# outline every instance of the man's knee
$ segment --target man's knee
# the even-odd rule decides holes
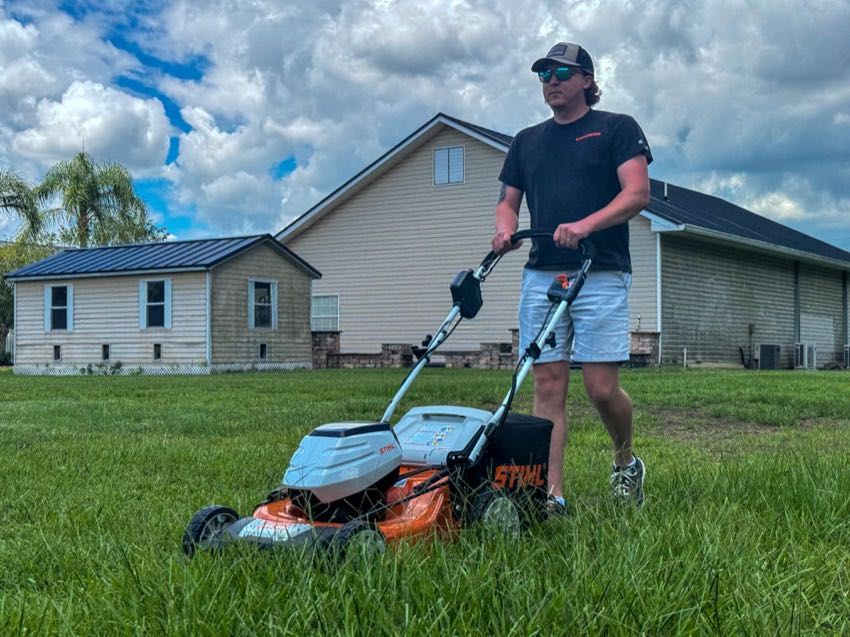
[[[536,401],[551,405],[558,403],[563,404],[566,398],[569,368],[567,364],[557,363],[548,363],[539,365],[534,367],[534,388]]]
[[[601,368],[585,371],[585,387],[590,401],[598,408],[603,408],[616,405],[629,398],[621,388],[619,384],[619,375],[616,368],[610,369],[606,367],[599,367]]]

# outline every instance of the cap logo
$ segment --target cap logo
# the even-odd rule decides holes
[[[558,56],[556,57],[564,56],[566,52],[567,47],[563,45],[555,45],[551,49],[547,55],[547,57],[553,57]]]

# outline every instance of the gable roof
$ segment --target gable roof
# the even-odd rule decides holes
[[[445,126],[455,129],[503,152],[507,152],[512,137],[458,119],[438,112],[436,115],[355,175],[286,226],[275,236],[280,242],[293,237],[311,225],[331,210],[335,205],[348,196],[358,191],[407,150],[417,145],[437,133],[440,127]]]
[[[804,258],[844,268],[850,267],[850,253],[719,198],[656,180],[651,179],[651,196],[646,211],[641,213],[652,221],[654,231],[685,232],[782,253],[795,258]],[[335,205],[367,183],[380,168],[385,168],[401,156],[404,151],[436,131],[438,127],[445,126],[466,134],[502,152],[507,152],[514,137],[439,113],[391,149],[289,224],[275,236],[280,241],[294,237],[333,209]]]
[[[181,241],[158,243],[69,249],[18,269],[6,275],[9,280],[83,277],[195,271],[206,271],[262,243],[268,244],[294,265],[313,278],[320,278],[322,274],[289,249],[281,244],[268,234],[242,237]]]
[[[846,268],[850,265],[850,253],[834,246],[743,208],[720,198],[655,180],[651,180],[651,196],[647,211],[651,214],[645,215],[655,222],[658,218],[672,225],[656,224],[655,229],[661,231],[684,231],[784,253],[793,257],[815,257],[819,261],[824,261]]]

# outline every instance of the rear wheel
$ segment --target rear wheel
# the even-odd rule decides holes
[[[222,548],[227,528],[239,519],[238,513],[231,508],[219,505],[212,505],[203,508],[195,513],[187,526],[183,536],[182,547],[187,556],[192,557],[198,550],[213,551]]]
[[[488,488],[475,495],[472,503],[469,517],[472,524],[480,525],[486,531],[513,536],[519,535],[523,527],[521,512],[515,500],[502,492]]]
[[[363,520],[355,520],[346,524],[337,532],[332,543],[333,552],[336,558],[341,561],[354,558],[375,558],[386,552],[386,540],[382,532],[372,524]]]

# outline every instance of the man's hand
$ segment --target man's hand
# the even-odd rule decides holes
[[[579,242],[591,234],[580,220],[579,222],[565,223],[558,226],[553,235],[554,242],[561,247],[576,250],[579,246]]]
[[[518,248],[522,246],[522,240],[514,244],[511,243],[511,237],[513,233],[509,230],[497,230],[496,234],[491,241],[492,249],[496,254],[501,255]]]

